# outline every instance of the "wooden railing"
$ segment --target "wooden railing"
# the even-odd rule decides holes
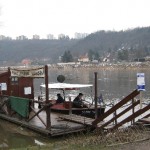
[[[103,125],[99,127],[103,128],[108,125],[114,121],[115,121],[116,126],[118,124],[120,123],[116,123],[118,122],[114,120],[116,120],[121,116],[127,112],[132,109],[139,104],[140,104],[140,100],[139,100],[135,102],[130,106],[118,114],[115,115],[117,116],[115,116],[111,119],[103,124],[101,124]],[[132,119],[133,121],[133,118]]]
[[[124,114],[129,110],[132,108],[134,109],[134,108],[139,102],[138,100],[138,102],[134,104],[134,100],[133,100],[140,92],[136,90],[135,90],[122,100],[111,108],[101,116],[96,119],[92,122],[92,125],[96,127],[98,123],[102,121],[107,117],[115,112],[116,112],[117,108],[118,109],[128,102],[132,100],[133,104],[131,105],[134,105],[130,107],[126,110],[123,111],[125,112],[119,113],[121,114],[115,116],[112,120],[108,121],[110,122],[106,124],[108,124],[113,121],[117,119],[119,117]],[[115,121],[116,123],[118,122],[116,121]]]
[[[53,105],[50,103],[46,103],[45,101],[43,102],[31,99],[29,99],[30,103],[30,104],[29,106],[31,111],[29,111],[29,116],[28,120],[26,117],[26,122],[30,122],[33,118],[38,117],[41,122],[42,122],[45,127],[47,127],[47,125],[44,121],[39,115],[42,111],[44,111],[48,109],[51,109],[49,108]],[[4,112],[3,113],[7,115],[12,117],[15,113],[16,115],[16,112],[12,110],[11,109],[7,104],[8,104],[8,102],[9,96],[5,95],[1,95],[0,98],[0,110]],[[34,106],[34,103],[42,104],[41,108],[36,112],[33,106]],[[32,112],[35,114],[30,117],[30,113]],[[2,108],[5,107],[6,107],[6,109]]]
[[[130,121],[139,116],[150,109],[150,105],[145,106],[144,108],[140,109],[134,113],[123,120],[114,126],[112,129],[116,129],[126,123]]]

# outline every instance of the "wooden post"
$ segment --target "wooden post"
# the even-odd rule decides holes
[[[134,105],[133,107],[134,103],[134,98],[132,98],[132,107],[133,105],[132,110],[132,114],[136,113],[135,112]],[[136,123],[135,122],[135,118],[134,117],[131,123],[132,124]]]
[[[50,103],[49,102],[49,95],[48,82],[48,67],[49,66],[45,65],[45,85],[46,89],[45,87],[46,92],[45,90],[46,96],[46,104]],[[51,128],[51,124],[50,113],[50,107],[46,107],[46,126],[47,124],[46,128],[49,129]]]
[[[115,125],[117,125],[117,120],[116,115],[117,117],[117,111],[115,110],[114,114],[116,119],[115,120]]]
[[[142,92],[140,90],[140,109],[142,109]]]
[[[71,97],[69,95],[69,115],[73,114],[72,113],[72,108]]]
[[[114,124],[117,125],[117,116],[116,118],[117,115],[117,110],[116,108],[113,114],[113,118],[115,118],[114,120]],[[115,103],[113,99],[113,106],[111,107],[114,107]]]
[[[11,96],[12,95],[11,88],[11,76],[10,67],[8,67],[8,78],[9,76],[8,81],[8,86],[7,84],[8,90],[8,96]],[[7,106],[8,115],[10,116],[11,114],[11,110],[10,106]]]
[[[10,67],[8,67],[8,77],[9,75],[8,82],[8,86],[7,84],[8,90],[8,96],[11,96],[11,76]]]
[[[97,72],[93,73],[95,74],[95,120],[98,116],[97,111]]]

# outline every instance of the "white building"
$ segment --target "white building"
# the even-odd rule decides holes
[[[54,35],[52,34],[48,34],[47,37],[47,39],[51,40],[54,39]]]
[[[40,36],[38,35],[33,35],[33,39],[40,39]]]
[[[12,40],[12,38],[11,37],[7,37],[3,35],[0,35],[0,40]]]
[[[79,57],[78,61],[81,62],[89,62],[89,58],[87,54],[83,56],[81,56]]]
[[[77,39],[82,39],[86,37],[87,36],[89,35],[86,33],[77,33],[77,31],[74,35],[74,38]]]
[[[25,37],[27,36],[21,35],[17,37],[16,36],[16,40],[27,40],[29,38]]]

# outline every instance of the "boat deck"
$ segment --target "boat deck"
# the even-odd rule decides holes
[[[71,121],[77,123],[79,123],[83,125],[93,127],[92,122],[96,119],[89,118],[82,116],[72,114],[70,115],[61,115],[60,118],[64,120]],[[97,127],[102,126],[100,125],[104,124],[104,121],[101,121],[101,122],[97,124]]]
[[[23,119],[20,119],[3,114],[0,113],[0,118],[16,124],[18,125],[22,125],[20,126],[25,127],[37,132],[47,135],[54,136],[62,135],[70,133],[81,132],[85,130],[85,125],[82,124],[69,121],[60,119],[61,114],[57,113],[51,113],[51,127],[50,129],[46,129],[45,125],[42,123],[38,117],[33,118],[32,120],[28,122]],[[46,124],[46,112],[44,111],[42,111],[39,115],[43,120]]]

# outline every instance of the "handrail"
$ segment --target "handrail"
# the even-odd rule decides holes
[[[126,124],[125,123],[130,121],[137,117],[143,113],[150,109],[150,105],[147,105],[147,106],[141,109],[140,109],[133,114],[129,116],[114,126],[112,129],[116,129],[122,125],[122,124]]]
[[[127,108],[118,114],[114,117],[105,123],[101,125],[103,126],[100,126],[100,128],[103,128],[109,124],[114,121],[121,116],[127,112],[132,109],[139,104],[140,104],[140,100],[139,100],[135,102]]]
[[[137,89],[135,90],[131,93],[118,103],[115,105],[102,115],[96,119],[92,122],[92,125],[95,126],[101,121],[114,112],[122,106],[128,102],[139,94],[140,93]]]
[[[141,119],[146,118],[150,117],[150,113],[148,114]]]

